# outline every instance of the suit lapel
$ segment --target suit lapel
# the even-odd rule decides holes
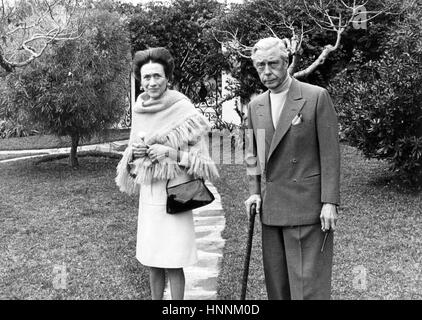
[[[293,79],[289,90],[286,99],[283,109],[277,124],[277,128],[272,138],[267,159],[268,162],[272,154],[280,142],[283,138],[290,127],[291,123],[295,116],[299,113],[303,106],[306,100],[302,98],[300,84],[297,80]]]
[[[258,103],[256,111],[257,115],[258,123],[258,128],[265,129],[265,146],[266,144],[265,151],[265,159],[267,159],[269,147],[271,143],[274,132],[275,131],[272,119],[270,106],[270,102],[269,91],[267,91],[262,97],[262,98]]]

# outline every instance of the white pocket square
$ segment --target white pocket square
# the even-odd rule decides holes
[[[296,115],[293,119],[292,122],[291,122],[293,126],[298,125],[301,123],[302,123],[303,119],[302,121],[302,114],[300,114]]]

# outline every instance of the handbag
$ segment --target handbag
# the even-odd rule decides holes
[[[192,180],[174,186],[168,187],[169,181],[168,179],[166,186],[167,196],[167,200],[166,209],[168,214],[176,214],[182,212],[191,210],[207,205],[212,202],[215,198],[213,194],[207,187],[204,182],[201,178]]]

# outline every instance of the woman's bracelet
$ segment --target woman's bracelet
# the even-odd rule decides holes
[[[178,147],[177,152],[177,158],[176,159],[177,163],[180,163],[181,159],[180,153],[180,149]]]
[[[176,162],[179,163],[181,159],[180,154],[180,149],[178,148],[177,150],[173,149],[170,149],[166,151],[165,156],[169,158],[173,158],[174,156],[174,152],[176,152]],[[169,156],[172,155],[172,157]]]

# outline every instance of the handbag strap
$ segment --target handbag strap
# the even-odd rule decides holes
[[[168,186],[170,179],[167,179],[166,188],[166,193],[168,197]]]
[[[205,182],[203,178],[204,177],[198,177],[200,178],[190,180],[190,181],[199,180],[201,180],[205,185]],[[166,193],[168,196],[168,186],[170,179],[167,179],[166,188]],[[187,182],[189,182],[188,180]]]

